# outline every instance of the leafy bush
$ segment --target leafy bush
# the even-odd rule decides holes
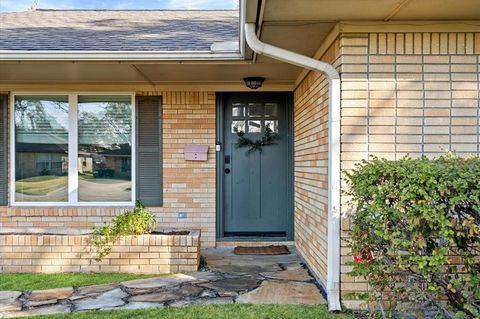
[[[200,256],[199,265],[199,269],[206,268],[208,264],[208,262],[206,256],[202,255]]]
[[[138,235],[151,233],[156,228],[156,220],[154,215],[146,209],[140,201],[137,201],[133,211],[127,211],[115,217],[112,221],[110,225],[106,225],[99,227],[94,227],[91,239],[91,243],[95,246],[97,255],[96,260],[101,261],[106,256],[110,254],[113,244],[118,241],[121,236]]]
[[[459,158],[451,153],[436,159],[430,160],[426,158],[416,159],[405,158],[396,162],[374,158],[369,162],[364,161],[347,175],[347,183],[355,210],[352,215],[352,236],[349,243],[354,257],[352,275],[365,277],[374,291],[368,294],[371,300],[375,300],[384,314],[382,302],[389,301],[391,307],[404,310],[415,305],[420,307],[433,306],[441,312],[443,317],[480,317],[480,157]]]

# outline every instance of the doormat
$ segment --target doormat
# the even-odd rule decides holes
[[[272,245],[270,246],[250,247],[238,246],[234,248],[234,254],[239,255],[281,255],[290,254],[290,252],[287,247],[288,246],[283,245],[277,246]]]

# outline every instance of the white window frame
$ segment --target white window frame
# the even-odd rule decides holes
[[[131,92],[80,92],[46,91],[42,92],[36,91],[33,92],[29,91],[25,92],[12,92],[10,96],[10,128],[9,130],[10,138],[10,200],[11,206],[26,207],[100,207],[122,207],[135,205],[136,197],[136,110],[135,93]],[[78,200],[78,169],[77,165],[78,159],[78,96],[89,95],[109,96],[113,95],[120,96],[127,96],[131,98],[132,133],[131,176],[132,185],[131,190],[132,200],[125,202],[83,202]],[[68,201],[64,202],[17,202],[15,199],[15,156],[16,152],[15,143],[15,97],[21,95],[31,95],[35,96],[50,95],[68,96],[69,111],[68,116],[69,120],[68,137]]]

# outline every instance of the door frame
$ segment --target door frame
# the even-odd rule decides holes
[[[216,241],[292,241],[294,238],[294,150],[293,136],[294,132],[293,113],[293,92],[216,92],[216,142],[217,148],[220,144],[220,151],[215,150],[216,156]],[[224,237],[224,180],[223,176],[224,164],[224,149],[223,145],[224,141],[224,131],[225,123],[224,108],[225,96],[233,94],[248,94],[252,95],[257,94],[273,94],[284,95],[287,115],[287,137],[288,167],[291,167],[287,173],[287,199],[289,210],[287,217],[289,224],[286,231],[287,235],[283,237]]]

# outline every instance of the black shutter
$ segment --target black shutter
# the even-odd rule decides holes
[[[8,185],[7,180],[7,96],[0,96],[0,150],[0,206],[6,206],[7,204]]]
[[[137,143],[136,172],[136,185],[137,199],[147,206],[161,206],[163,202],[162,177],[162,137],[161,120],[162,116],[161,97],[137,97],[136,120],[136,139]]]

